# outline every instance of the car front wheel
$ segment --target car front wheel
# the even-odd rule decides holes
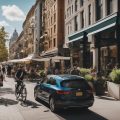
[[[56,112],[58,110],[56,106],[56,104],[54,98],[51,97],[49,102],[50,108],[52,112]]]

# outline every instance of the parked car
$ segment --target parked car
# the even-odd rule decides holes
[[[94,98],[92,89],[84,78],[81,77],[76,75],[48,75],[43,81],[35,86],[34,91],[34,96],[36,100],[39,99],[40,99],[46,102],[50,105],[50,108],[52,112],[56,112],[58,109],[63,108],[69,108],[74,107],[87,108],[93,105],[94,101]]]

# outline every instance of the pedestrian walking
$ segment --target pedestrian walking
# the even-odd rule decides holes
[[[0,68],[0,87],[4,86],[3,85],[3,75],[1,67]]]
[[[76,66],[74,66],[70,73],[70,74],[75,75],[80,75],[80,71],[78,70]]]
[[[9,64],[7,67],[7,75],[10,76],[11,76],[11,72],[12,68]]]
[[[6,71],[5,66],[2,66],[2,69],[3,79],[5,82],[5,77]]]

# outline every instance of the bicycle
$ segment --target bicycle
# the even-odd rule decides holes
[[[20,80],[20,84],[17,88],[17,84],[15,84],[15,95],[17,100],[21,97],[22,102],[25,102],[27,97],[27,90],[25,85],[22,80],[21,82]]]

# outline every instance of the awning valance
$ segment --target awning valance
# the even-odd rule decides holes
[[[50,58],[39,58],[41,59],[35,58],[37,59],[33,59],[33,61],[43,62],[48,61],[50,61]]]
[[[70,60],[70,57],[58,56],[54,56],[53,58],[52,56],[52,60]]]
[[[86,28],[81,30],[81,31],[75,33],[69,36],[68,35],[69,41],[68,43],[73,42],[77,40],[79,40],[83,38],[84,31],[85,32],[86,32],[88,36],[102,31],[112,27],[116,25],[117,17],[117,13],[115,13],[111,15],[106,18],[102,19],[96,23]]]

